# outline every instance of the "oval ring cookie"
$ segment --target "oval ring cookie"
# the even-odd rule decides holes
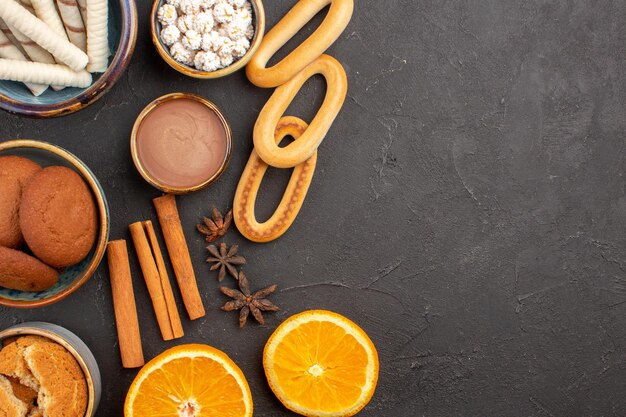
[[[248,79],[254,84],[260,87],[276,87],[288,81],[310,63],[326,51],[336,40],[347,26],[352,16],[354,5],[353,0],[300,0],[265,36],[259,48],[248,64],[246,70]],[[265,67],[270,58],[309,21],[328,4],[331,5],[327,15],[320,26],[316,29],[314,33],[280,62],[269,68]]]
[[[281,168],[291,168],[304,162],[315,152],[327,133],[341,108],[344,102],[347,91],[347,76],[341,64],[335,59],[327,55],[322,55],[289,81],[276,89],[261,111],[254,127],[253,136],[255,150],[264,162],[274,167]],[[283,148],[279,147],[275,140],[275,133],[277,124],[287,108],[301,88],[305,81],[316,74],[320,74],[325,78],[327,86],[325,98],[320,108],[307,129],[298,140]]]
[[[254,149],[244,170],[238,185],[233,204],[234,219],[238,229],[247,239],[256,242],[269,242],[279,237],[286,232],[295,219],[303,203],[314,173],[317,159],[317,151],[303,163],[295,167],[281,201],[273,215],[265,223],[258,223],[255,214],[255,204],[260,185],[268,166],[258,155]],[[279,144],[285,136],[291,136],[298,141],[302,134],[307,128],[307,123],[296,117],[288,116],[280,119],[276,127],[275,142]]]

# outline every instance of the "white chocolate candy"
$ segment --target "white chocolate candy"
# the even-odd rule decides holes
[[[228,36],[231,40],[235,41],[241,38],[245,38],[247,28],[247,24],[230,24],[225,27],[226,31],[226,36]],[[234,21],[230,23],[234,23]]]
[[[199,50],[201,46],[202,41],[202,37],[197,31],[193,30],[188,30],[182,37],[182,44],[186,49],[194,51]]]
[[[0,3],[0,16],[6,23],[11,25],[48,51],[59,61],[78,71],[85,68],[89,60],[88,56],[85,53],[55,32],[42,21],[33,15],[26,9],[12,0],[2,0]]]
[[[225,58],[232,55],[232,54],[235,44],[231,39],[227,38],[222,38],[221,40],[221,44],[218,49],[217,52],[220,57],[221,58]]]
[[[197,14],[200,10],[200,0],[181,0],[179,6],[180,9],[183,14],[192,15]]]
[[[245,36],[246,38],[251,40],[254,36],[255,34],[255,30],[252,24],[246,29]]]
[[[219,45],[220,40],[222,36],[216,31],[211,31],[211,32],[203,34],[202,39],[202,44],[201,46],[204,51],[217,51],[216,45]]]
[[[220,63],[222,68],[225,68],[231,65],[234,61],[234,57],[231,55],[226,55],[224,56],[220,56]]]
[[[182,42],[176,42],[171,46],[170,50],[170,54],[175,60],[179,62],[187,65],[191,65],[195,56],[194,52],[189,50],[183,46]]]
[[[70,87],[86,88],[90,86],[92,81],[91,74],[84,70],[77,72],[72,70],[66,66],[55,64],[48,64],[16,60],[0,59],[0,79],[41,84],[45,84],[60,85]]]
[[[170,25],[161,30],[160,36],[162,41],[166,46],[170,46],[177,42],[181,40],[181,33],[179,29],[174,25]]]
[[[220,58],[215,53],[211,51],[207,52],[203,51],[199,51],[196,55],[194,59],[194,64],[197,69],[203,71],[211,72],[216,70],[220,68],[221,66]]]
[[[229,4],[223,1],[219,1],[213,8],[213,13],[215,21],[219,23],[226,23],[230,22],[233,18],[235,13],[233,7]]]
[[[211,9],[215,4],[216,2],[216,0],[200,0],[200,6],[201,10],[207,11]]]
[[[108,43],[108,0],[87,0],[87,14],[88,18],[87,25],[87,37],[88,39],[87,50],[89,57],[89,63],[87,70],[94,73],[101,73],[106,71],[108,67],[109,48]]]
[[[194,29],[201,34],[208,33],[213,29],[214,23],[213,15],[209,12],[199,12],[195,17],[194,25]]]
[[[195,18],[193,15],[186,15],[178,17],[176,24],[181,33],[185,33],[189,30],[193,29],[194,28],[194,24]]]
[[[244,7],[244,5],[248,3],[249,4],[247,0],[227,0],[228,3],[235,8],[240,8]]]
[[[175,24],[178,17],[178,14],[175,6],[168,4],[166,4],[159,7],[157,14],[158,21],[163,25],[170,25]]]
[[[28,60],[22,52],[7,38],[1,30],[0,32],[0,58],[23,61],[27,61]],[[48,85],[37,84],[31,83],[25,83],[26,87],[36,96],[41,95],[48,87]]]
[[[235,58],[240,58],[246,54],[250,47],[250,43],[248,39],[244,37],[237,40],[236,40],[232,49],[232,56]]]
[[[234,18],[233,19],[238,23],[235,23],[239,26],[246,27],[252,24],[252,11],[246,8],[241,8],[243,9],[239,9],[235,10]]]

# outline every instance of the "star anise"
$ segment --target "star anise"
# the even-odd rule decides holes
[[[240,271],[238,283],[240,291],[233,289],[224,286],[220,287],[220,291],[234,300],[226,302],[222,308],[225,311],[229,311],[240,310],[239,321],[240,328],[244,327],[250,312],[258,323],[264,324],[263,311],[277,311],[280,309],[265,297],[276,291],[277,285],[275,284],[267,287],[251,294],[249,283],[242,270]]]
[[[224,278],[227,270],[233,278],[238,279],[238,272],[236,267],[244,264],[247,262],[243,256],[237,255],[238,245],[232,245],[229,250],[225,243],[220,243],[219,249],[214,245],[206,246],[211,255],[206,261],[213,264],[210,268],[211,271],[216,270],[219,268],[218,279],[221,282]]]
[[[213,206],[212,211],[212,218],[203,217],[203,223],[197,224],[197,228],[200,233],[204,234],[207,242],[212,242],[225,235],[232,221],[232,209],[224,217],[214,204]]]

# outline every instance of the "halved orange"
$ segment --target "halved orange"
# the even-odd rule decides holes
[[[320,417],[345,417],[355,415],[371,400],[377,384],[379,365],[377,351],[371,340],[361,328],[345,317],[333,312],[321,310],[311,310],[292,316],[282,323],[270,337],[264,349],[263,363],[266,376],[273,392],[287,408],[301,415]]]
[[[248,417],[253,415],[253,405],[251,393],[247,382],[240,368],[223,352],[207,345],[190,344],[171,348],[153,359],[143,367],[131,385],[126,398],[124,413],[125,417]]]

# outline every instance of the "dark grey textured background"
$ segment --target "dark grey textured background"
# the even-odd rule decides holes
[[[624,193],[626,109],[625,48],[626,3],[622,1],[403,0],[357,1],[353,21],[329,53],[343,62],[350,81],[349,96],[340,115],[320,149],[316,176],[298,219],[286,235],[270,244],[250,244],[233,230],[225,241],[239,244],[250,265],[245,268],[255,287],[277,282],[282,290],[272,298],[284,311],[269,317],[264,328],[253,323],[241,331],[236,326],[237,317],[218,310],[224,300],[204,262],[204,243],[193,227],[212,202],[229,208],[241,172],[251,150],[251,132],[257,113],[272,91],[253,87],[241,73],[216,81],[195,81],[179,75],[161,62],[149,40],[147,18],[150,2],[141,0],[138,47],[127,74],[105,98],[82,112],[62,119],[41,121],[0,114],[1,138],[36,138],[59,144],[81,157],[99,177],[110,201],[113,238],[128,238],[127,224],[140,219],[157,219],[149,199],[160,194],[140,179],[129,157],[129,134],[136,115],[152,98],[174,91],[196,92],[218,103],[230,121],[236,138],[231,166],[219,182],[207,190],[178,200],[207,313],[205,319],[184,323],[187,337],[175,343],[162,343],[134,254],[132,260],[146,359],[177,343],[204,342],[225,350],[244,370],[252,389],[257,416],[291,416],[274,398],[264,379],[260,357],[266,339],[283,319],[304,309],[325,308],[342,313],[359,323],[371,336],[380,353],[381,367],[378,389],[364,416],[626,416],[626,198]],[[0,328],[27,320],[46,320],[65,326],[80,335],[95,353],[103,372],[104,391],[98,417],[121,415],[125,392],[137,371],[121,370],[107,272],[104,265],[82,289],[66,300],[48,308],[30,311],[0,309]],[[322,80],[308,83],[288,113],[310,117],[325,91]],[[268,217],[278,200],[289,172],[272,170],[257,209]],[[269,28],[295,1],[266,1]]]

